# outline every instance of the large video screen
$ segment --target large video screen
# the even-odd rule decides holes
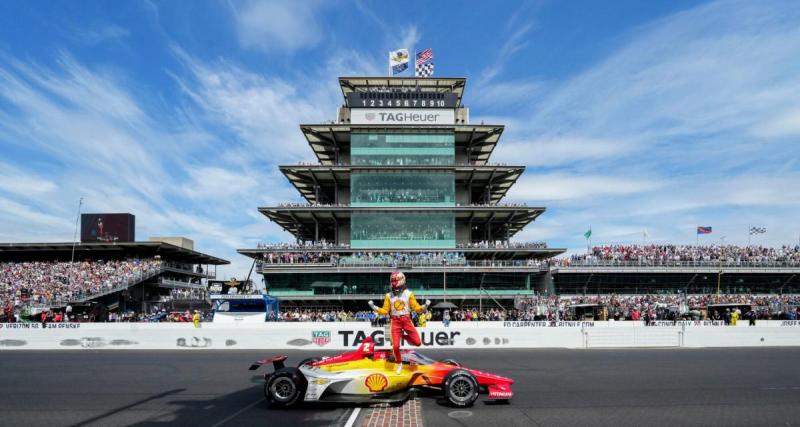
[[[135,241],[135,216],[127,213],[89,213],[81,215],[81,242],[130,242]]]

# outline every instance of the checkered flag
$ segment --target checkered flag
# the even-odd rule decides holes
[[[416,65],[415,72],[415,77],[429,77],[433,76],[434,72],[434,63],[430,62],[426,62],[428,63],[420,64]]]
[[[749,234],[751,235],[758,234],[762,234],[766,233],[766,228],[764,227],[751,227],[750,230]]]

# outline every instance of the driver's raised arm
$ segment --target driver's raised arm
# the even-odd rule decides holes
[[[374,311],[380,315],[389,315],[391,305],[390,301],[390,297],[387,293],[384,298],[383,306],[381,307],[376,306],[371,300],[367,303]]]

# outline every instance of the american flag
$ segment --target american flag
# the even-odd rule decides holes
[[[415,69],[415,77],[431,77],[434,72],[434,62],[429,62],[419,65],[417,65]]]
[[[421,51],[416,54],[416,65],[418,66],[427,62],[433,59],[433,55],[431,47],[426,49],[422,51]]]
[[[712,227],[710,226],[698,226],[697,229],[697,233],[698,235],[703,234],[711,234],[712,232]]]

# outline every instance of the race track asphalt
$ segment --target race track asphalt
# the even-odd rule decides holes
[[[425,350],[434,358],[453,357],[465,365],[515,378],[515,396],[509,405],[492,405],[480,399],[472,409],[460,410],[442,405],[435,397],[420,397],[425,426],[651,426],[658,425],[747,426],[800,425],[800,348],[727,349],[539,350]],[[0,425],[31,426],[88,425],[104,426],[125,425],[235,426],[248,425],[288,426],[323,425],[344,425],[355,407],[334,405],[309,405],[293,410],[271,410],[263,400],[261,371],[247,371],[248,364],[274,351],[118,351],[81,350],[41,352],[29,351],[0,351]],[[303,351],[281,351],[290,356],[290,363],[318,353]]]

